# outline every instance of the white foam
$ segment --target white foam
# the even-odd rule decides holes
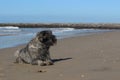
[[[52,32],[55,33],[61,33],[65,32],[74,31],[76,29],[72,28],[55,28],[50,30],[54,31]]]
[[[6,26],[4,27],[0,27],[0,31],[3,32],[20,32],[22,30],[18,27],[10,26]]]
[[[4,26],[6,27],[2,26],[4,27],[0,27],[0,29],[19,29],[19,27],[11,26]]]

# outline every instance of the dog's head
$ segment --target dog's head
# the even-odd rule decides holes
[[[46,30],[44,31],[38,32],[36,36],[40,42],[46,45],[51,46],[57,43],[57,40],[55,34],[54,36],[51,30]]]

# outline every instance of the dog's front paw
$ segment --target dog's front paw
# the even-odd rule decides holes
[[[46,62],[47,65],[51,65],[55,64],[51,61]]]
[[[44,61],[38,60],[38,66],[46,66],[46,63],[42,62]]]
[[[48,64],[44,63],[41,63],[40,66],[46,66]]]

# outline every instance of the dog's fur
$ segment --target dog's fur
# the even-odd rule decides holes
[[[52,45],[56,44],[57,40],[55,35],[52,34],[52,31],[46,30],[47,31],[42,31],[37,33],[36,37],[31,40],[25,47],[21,49],[16,51],[15,54],[16,59],[15,62],[18,63],[24,63],[33,64],[33,65],[35,64],[43,66],[44,65],[52,65],[53,63],[50,56],[49,50],[50,46],[54,46]]]

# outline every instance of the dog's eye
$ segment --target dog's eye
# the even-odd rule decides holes
[[[46,38],[45,39],[41,38],[40,41],[40,42],[45,43],[49,40]]]

